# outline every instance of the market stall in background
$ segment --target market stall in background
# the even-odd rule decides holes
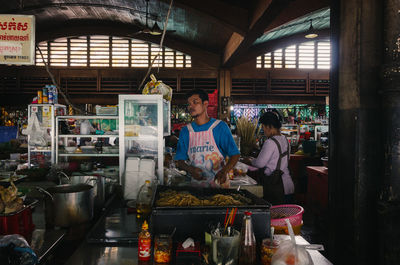
[[[10,153],[10,159],[2,160],[2,183],[8,183],[15,189],[7,188],[8,193],[25,196],[34,189],[44,195],[45,224],[47,228],[68,228],[94,223],[87,235],[87,242],[138,243],[138,260],[151,259],[150,250],[154,247],[154,261],[177,262],[187,259],[237,264],[238,260],[252,260],[251,265],[260,257],[268,265],[275,250],[268,251],[272,243],[264,240],[272,238],[271,227],[278,234],[289,234],[283,219],[289,218],[295,234],[300,234],[303,210],[301,206],[273,206],[263,199],[262,185],[253,178],[249,166],[239,162],[229,174],[231,189],[195,188],[190,186],[191,181],[188,172],[176,169],[173,159],[177,147],[168,140],[172,135],[179,136],[179,123],[187,124],[191,119],[185,107],[173,106],[171,111],[171,91],[164,83],[165,90],[154,88],[161,84],[154,77],[143,94],[129,95],[119,95],[119,105],[93,106],[88,104],[81,108],[77,106],[59,104],[51,95],[52,101],[48,102],[49,91],[47,85],[27,108],[27,117],[20,118],[15,123],[21,126],[20,134],[25,135],[26,143],[21,142],[19,148],[26,146],[26,153]],[[315,158],[324,152],[321,143],[326,144],[326,112],[319,112],[321,106],[291,105],[245,106],[233,106],[232,118],[229,124],[235,141],[244,156],[257,154],[264,140],[257,121],[262,112],[274,110],[286,121],[281,132],[290,140],[293,155]],[[4,201],[6,209],[2,217],[7,227],[3,229],[2,234],[19,233],[31,238],[35,225],[29,226],[24,230],[12,229],[10,216],[15,214],[26,221],[32,223],[32,211],[37,203],[28,204],[16,197]],[[118,219],[112,233],[107,232],[105,220],[112,217]],[[218,106],[215,92],[210,95],[210,117]],[[243,241],[244,234],[252,234],[255,239],[251,242]],[[154,244],[143,245],[145,241],[155,239]],[[228,246],[233,246],[232,253],[226,253]],[[250,128],[250,134],[243,133]],[[249,249],[244,252],[238,249]],[[261,248],[257,247],[265,241]],[[314,147],[309,148],[306,143]]]
[[[45,264],[49,258],[53,264],[96,264],[108,258],[107,263],[122,264],[127,256],[131,264],[151,260],[155,263],[198,264],[292,264],[296,258],[302,264],[310,264],[315,259],[330,264],[319,252],[296,246],[295,235],[301,235],[305,202],[301,187],[305,183],[301,172],[307,163],[319,165],[326,153],[329,109],[323,105],[288,104],[284,105],[233,105],[233,98],[245,95],[253,99],[272,94],[276,86],[283,88],[280,100],[286,101],[294,88],[300,96],[311,98],[311,102],[321,102],[329,92],[328,71],[289,79],[247,71],[253,79],[242,79],[241,74],[246,65],[238,67],[231,64],[250,46],[224,52],[223,58],[213,52],[235,46],[213,38],[221,48],[206,43],[204,52],[189,41],[181,47],[186,53],[165,47],[163,42],[166,32],[179,33],[179,29],[167,30],[169,15],[178,24],[181,12],[170,3],[163,30],[158,27],[159,16],[149,12],[156,7],[148,0],[134,6],[118,6],[112,18],[122,22],[133,21],[127,33],[114,32],[118,27],[111,27],[112,34],[98,35],[90,33],[69,35],[57,29],[58,36],[43,35],[43,10],[27,4],[9,11],[25,13],[1,15],[0,64],[7,65],[5,75],[1,77],[1,88],[5,95],[2,102],[30,102],[22,106],[1,108],[0,153],[0,236],[0,259],[12,264]],[[267,198],[265,180],[256,176],[257,169],[240,161],[226,174],[227,181],[220,185],[215,180],[215,186],[193,186],[195,171],[178,169],[174,161],[180,130],[194,119],[189,115],[185,94],[196,88],[202,88],[208,95],[207,118],[220,118],[232,131],[234,143],[228,130],[230,144],[236,144],[243,158],[257,155],[266,139],[258,121],[263,112],[274,111],[283,122],[282,132],[290,142],[291,154],[304,164],[290,163],[296,184],[296,204],[274,205]],[[256,54],[254,68],[289,67],[305,68],[328,69],[330,44],[325,39],[294,48],[299,54],[293,57],[293,47],[287,47],[283,62],[279,57],[283,50]],[[228,164],[239,156],[235,147],[231,158],[220,159],[216,152],[203,155],[202,159],[216,171],[220,162]],[[92,23],[88,10],[98,8],[113,13],[114,3],[106,6],[79,3],[70,7],[83,8],[90,17],[76,16]],[[251,27],[243,44],[255,42],[266,12]],[[133,39],[131,34],[163,35],[159,44]],[[206,35],[212,34],[211,28],[226,39],[230,30],[239,27],[210,25]],[[175,79],[168,70],[161,75],[167,77],[164,82],[151,73],[152,67],[174,68]],[[70,8],[69,3],[57,3],[53,11],[62,12]],[[315,56],[320,55],[312,66],[300,53]],[[148,68],[144,75],[144,70],[119,72],[124,67]],[[195,53],[197,67],[193,72],[191,51]],[[9,64],[34,66],[16,69],[8,68]],[[173,91],[177,91],[178,99],[172,105]],[[325,23],[326,10],[318,10]],[[326,207],[326,200],[319,198],[320,205]],[[159,2],[159,14],[165,3]],[[95,71],[87,71],[86,67],[96,67]],[[278,240],[290,235],[292,240]],[[213,179],[216,172],[212,170],[209,178]],[[155,21],[150,29],[148,19]],[[242,58],[234,64],[242,65]],[[132,249],[124,254],[126,246]],[[180,20],[187,21],[187,14]],[[248,24],[246,19],[238,23]],[[307,20],[300,23],[309,26]],[[133,33],[131,27],[139,30]],[[192,29],[193,25],[182,28]]]

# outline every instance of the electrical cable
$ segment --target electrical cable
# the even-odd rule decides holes
[[[159,47],[160,47],[158,52],[151,62],[151,63],[146,74],[143,79],[139,86],[139,90],[141,90],[142,87],[149,75],[153,65],[155,61],[160,54],[160,52],[162,49],[164,38],[165,36],[168,23],[168,21],[172,7],[173,3],[173,0],[171,0],[165,22],[164,21],[164,26],[162,36],[161,34],[161,39]]]

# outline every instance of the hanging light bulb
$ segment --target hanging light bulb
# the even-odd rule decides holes
[[[161,35],[162,33],[162,31],[158,25],[156,21],[153,27],[149,33],[152,35]]]
[[[306,33],[305,38],[312,39],[318,37],[318,35],[312,25],[312,18],[310,21],[310,26],[307,32]]]

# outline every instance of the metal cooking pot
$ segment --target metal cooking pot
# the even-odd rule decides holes
[[[94,206],[94,208],[96,211],[101,209],[103,207],[105,200],[105,177],[101,176],[76,176],[74,175],[70,177],[69,183],[72,184],[88,184],[93,186]]]
[[[93,186],[86,184],[68,184],[64,185],[58,185],[53,187],[47,188],[47,190],[37,187],[38,190],[47,195],[45,198],[45,210],[46,226],[52,226],[67,227],[87,222],[93,218],[93,207],[94,201],[93,190]]]

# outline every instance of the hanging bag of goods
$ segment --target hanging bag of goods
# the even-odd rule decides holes
[[[150,76],[151,80],[147,83],[146,84],[143,90],[142,94],[162,94],[164,99],[171,101],[172,97],[172,88],[164,83],[160,80],[157,80],[155,76],[152,73]]]

